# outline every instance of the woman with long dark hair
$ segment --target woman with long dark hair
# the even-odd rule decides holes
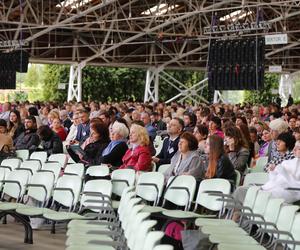
[[[235,181],[236,175],[235,170],[234,172],[234,167],[230,160],[224,151],[224,144],[223,139],[219,136],[215,134],[216,135],[211,135],[207,140],[205,146],[205,152],[208,156],[208,166],[205,174],[205,178],[211,179],[212,178],[222,178],[230,180]]]
[[[247,165],[249,161],[249,157],[250,153],[248,147],[248,145],[243,138],[242,134],[239,128],[235,127],[228,127],[225,131],[225,144],[228,148],[228,156],[235,168],[237,170],[242,174],[244,174],[244,172],[247,167]]]
[[[8,133],[12,138],[15,144],[16,137],[17,138],[23,131],[24,133],[25,129],[24,125],[21,120],[20,112],[17,110],[12,110],[9,115],[8,129]]]

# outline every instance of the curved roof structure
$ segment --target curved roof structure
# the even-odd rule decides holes
[[[244,37],[283,33],[288,34],[288,44],[266,45],[266,65],[281,65],[284,71],[291,72],[298,71],[300,66],[300,1],[277,0],[261,1],[241,0],[243,1],[194,0],[72,0],[2,0],[0,4],[0,47],[2,51],[11,49],[19,44],[31,54],[30,62],[39,63],[54,63],[73,64],[80,61],[83,65],[89,64],[107,66],[148,68],[154,66],[177,69],[205,69],[207,63],[209,42],[213,39],[232,39]],[[258,26],[262,23],[267,23],[267,26]]]

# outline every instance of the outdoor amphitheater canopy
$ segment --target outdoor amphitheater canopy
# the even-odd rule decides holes
[[[81,69],[88,64],[93,65],[119,67],[136,67],[148,69],[146,85],[145,98],[157,100],[158,96],[158,79],[165,69],[180,69],[205,70],[207,65],[209,42],[213,39],[234,39],[240,37],[257,37],[274,34],[283,33],[288,35],[288,44],[266,45],[266,68],[271,65],[280,65],[283,72],[295,72],[299,70],[300,64],[300,1],[286,1],[282,0],[264,1],[214,1],[182,0],[178,1],[136,0],[125,1],[119,0],[2,0],[0,4],[0,49],[4,52],[18,47],[27,50],[30,54],[30,62],[39,63],[71,64],[69,96],[81,100]],[[226,26],[239,23],[258,23],[267,22],[269,28],[246,30],[241,28],[234,31],[207,32],[208,28],[214,26]],[[202,83],[192,89],[185,89],[186,93],[196,92]],[[173,84],[178,85],[175,79],[170,79]]]

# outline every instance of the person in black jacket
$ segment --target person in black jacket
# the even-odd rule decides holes
[[[48,156],[52,155],[50,154],[63,153],[63,146],[62,142],[60,138],[56,133],[51,130],[51,128],[46,125],[42,125],[44,126],[40,126],[37,132],[41,140],[41,144],[43,151],[46,151]]]
[[[81,162],[87,165],[93,165],[100,164],[99,159],[99,155],[101,155],[103,150],[106,148],[110,141],[109,136],[109,132],[108,128],[101,120],[97,119],[93,119],[90,124],[90,135],[86,140],[81,146],[82,150],[83,149],[81,153],[79,152],[74,152],[71,146],[67,148],[69,154],[75,162]]]
[[[222,178],[233,181],[234,182],[236,178],[236,174],[234,168],[234,167],[230,160],[224,151],[224,142],[222,138],[220,136],[216,135],[211,135],[207,140],[207,142],[205,146],[205,153],[208,154],[208,164],[205,175],[205,178],[209,179],[212,178]]]
[[[180,135],[182,132],[184,127],[184,123],[182,119],[178,118],[173,118],[170,122],[167,128],[168,133],[169,137],[164,140],[162,149],[158,155],[153,157],[152,159],[156,164],[157,168],[158,167],[163,164],[170,164],[171,159],[178,150],[178,144]]]
[[[21,149],[27,149],[31,152],[35,151],[36,149],[39,145],[40,141],[39,137],[36,132],[37,130],[36,120],[34,116],[30,116],[25,119],[25,131],[23,132],[16,138],[15,147],[16,150]]]
[[[127,143],[127,138],[129,134],[129,131],[125,124],[124,124],[117,121],[113,124],[111,131],[111,136],[110,134],[111,141],[108,145],[103,151],[100,157],[99,156],[99,161],[100,163],[109,164],[113,169],[117,168],[122,165],[122,159],[128,148]]]

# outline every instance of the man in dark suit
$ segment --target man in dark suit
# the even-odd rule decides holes
[[[153,157],[152,159],[156,164],[157,167],[163,164],[169,164],[171,159],[178,149],[178,145],[179,139],[184,127],[184,123],[182,119],[178,118],[173,118],[168,125],[167,128],[168,133],[169,137],[164,140],[162,149],[158,155]]]

